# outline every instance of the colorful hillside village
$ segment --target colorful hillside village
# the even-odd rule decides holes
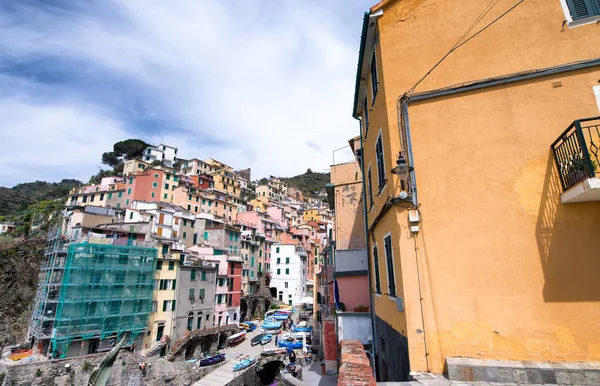
[[[320,257],[332,228],[332,212],[323,201],[323,192],[309,196],[276,177],[262,180],[264,184],[252,185],[250,169],[238,170],[213,158],[184,160],[177,158],[177,148],[162,144],[157,147],[147,147],[141,159],[125,161],[122,175],[103,178],[100,183],[74,188],[69,194],[60,227],[51,235],[44,269],[52,274],[44,276],[35,302],[30,331],[36,342],[38,353],[62,357],[76,356],[99,351],[114,344],[110,335],[113,331],[128,332],[137,337],[132,344],[145,352],[156,351],[165,354],[168,343],[180,341],[189,331],[215,328],[247,320],[267,310],[243,300],[250,295],[264,291],[281,304],[299,304],[304,297],[313,297],[315,276],[319,271]]]

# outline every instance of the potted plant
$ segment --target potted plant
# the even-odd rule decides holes
[[[322,375],[325,375],[326,373],[326,367],[325,362],[321,362],[321,367]]]
[[[369,307],[362,304],[354,308],[353,311],[356,312],[367,312],[369,311]]]

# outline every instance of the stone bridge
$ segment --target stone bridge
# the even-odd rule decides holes
[[[237,324],[228,324],[230,325],[190,331],[180,340],[173,345],[165,357],[168,361],[173,361],[179,358],[185,359],[202,357],[202,353],[214,351],[220,346],[225,344],[227,338],[230,336],[240,332],[240,330]]]

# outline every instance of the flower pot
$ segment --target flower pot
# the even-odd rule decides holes
[[[325,363],[321,363],[321,367],[322,375],[326,375],[326,368]]]
[[[356,307],[352,310],[355,312],[367,312],[369,311],[369,307]]]

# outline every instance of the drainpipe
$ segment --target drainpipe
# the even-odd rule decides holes
[[[398,116],[398,128],[401,141],[401,147],[408,153],[409,165],[414,166],[414,159],[412,149],[412,142],[410,132],[410,123],[408,111],[409,103],[472,91],[532,79],[578,70],[600,66],[600,58],[573,62],[551,67],[531,70],[468,82],[462,83],[439,89],[415,93],[407,93],[399,97],[397,102]],[[430,371],[429,356],[426,333],[421,280],[420,279],[420,268],[418,256],[418,248],[416,236],[415,236],[415,255],[417,272],[424,343],[425,351],[425,355],[428,371]],[[419,205],[418,201],[415,174],[414,169],[410,174],[411,181],[413,189],[413,205],[418,209]]]
[[[372,341],[370,354],[373,361],[373,370],[375,379],[377,379],[377,364],[375,355],[376,353],[375,346],[377,342],[377,333],[374,306],[374,299],[371,272],[370,256],[369,237],[367,202],[364,165],[363,139],[362,132],[362,121],[358,118],[356,118],[359,124],[361,151],[360,164],[362,176],[362,188],[364,220],[365,242],[367,257],[367,273],[369,281],[369,291],[371,304],[370,311],[371,309],[372,329]]]

